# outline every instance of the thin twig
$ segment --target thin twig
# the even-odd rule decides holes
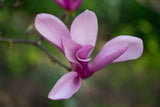
[[[40,40],[33,41],[25,39],[8,39],[0,37],[0,42],[4,42],[15,43],[21,43],[34,45],[39,47],[43,52],[47,54],[50,59],[51,57],[51,60],[63,67],[67,69],[69,71],[71,71],[71,68],[63,64],[53,57],[51,53],[42,45]]]

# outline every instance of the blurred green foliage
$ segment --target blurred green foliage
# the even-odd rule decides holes
[[[76,94],[71,99],[63,101],[52,101],[47,98],[48,93],[56,82],[67,70],[53,62],[38,48],[34,46],[26,44],[20,44],[0,43],[0,107],[73,107],[148,107],[159,107],[160,97],[160,31],[160,0],[83,0],[82,4],[72,17],[68,20],[67,25],[69,26],[73,19],[80,13],[87,9],[94,11],[98,17],[99,27],[99,34],[95,50],[91,56],[93,59],[107,40],[119,35],[133,35],[142,38],[144,42],[144,52],[141,58],[136,60],[109,65],[86,80],[90,89],[89,94],[83,85],[80,91]],[[63,14],[63,10],[52,0],[18,0],[22,1],[19,6],[14,6],[17,0],[1,0],[4,1],[3,6],[0,10],[0,36],[7,38],[26,38],[26,31],[29,32],[28,37],[30,40],[34,40],[40,36],[34,29],[32,29],[36,14],[41,13],[49,13],[59,17]],[[47,48],[57,59],[66,64],[69,65],[62,53],[52,45],[45,40],[41,41]]]

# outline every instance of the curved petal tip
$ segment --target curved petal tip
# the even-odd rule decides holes
[[[137,37],[125,35],[121,35],[113,39],[116,43],[117,42],[128,43],[129,46],[126,52],[120,56],[120,57],[113,61],[114,62],[120,62],[129,60],[133,60],[138,58],[142,55],[143,51],[143,43],[142,39],[141,39]]]
[[[90,69],[94,72],[101,69],[102,68],[111,63],[122,62],[122,61],[133,60],[138,58],[142,55],[143,51],[143,41],[139,38],[131,36],[125,35],[120,35],[122,36],[118,36],[106,43],[96,57],[93,61],[90,66]]]
[[[85,10],[85,11],[76,17],[73,22],[71,26],[71,39],[76,42],[82,45],[91,44],[89,45],[95,46],[96,41],[97,37],[98,29],[98,24],[97,17],[95,13],[89,10]]]
[[[60,78],[50,92],[48,96],[49,99],[54,100],[61,100],[68,99],[79,90],[80,87],[82,82],[82,79],[78,77],[77,73],[75,72],[71,72],[67,73]]]
[[[35,27],[38,32],[47,40],[61,50],[62,50],[61,41],[62,38],[70,38],[70,33],[68,29],[64,23],[58,18],[57,17],[50,14],[42,13],[40,14],[38,14],[35,19]]]

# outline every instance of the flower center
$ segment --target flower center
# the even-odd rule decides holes
[[[93,73],[89,70],[88,63],[89,62],[81,62],[81,65],[77,64],[73,67],[75,72],[77,72],[78,76],[82,78],[83,79],[89,78]]]

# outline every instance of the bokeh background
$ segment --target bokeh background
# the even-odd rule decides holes
[[[144,53],[138,60],[112,64],[97,72],[89,79],[85,80],[89,88],[88,92],[83,84],[80,90],[70,99],[61,101],[53,101],[48,99],[47,97],[50,90],[56,82],[67,70],[50,60],[44,52],[37,47],[26,44],[20,44],[0,43],[0,107],[160,107],[160,0],[83,0],[83,1],[79,9],[74,13],[73,17],[70,17],[66,24],[69,27],[75,16],[87,9],[94,11],[98,17],[99,27],[98,39],[95,48],[91,57],[94,58],[106,41],[119,35],[132,35],[143,39],[144,43]],[[27,36],[30,40],[34,40],[40,36],[32,27],[34,23],[35,16],[39,13],[49,13],[59,17],[64,13],[63,9],[59,7],[56,3],[51,0],[19,0],[19,3],[15,0],[1,0],[1,4],[0,13],[0,36],[7,38],[24,38]],[[60,61],[68,65],[69,64],[61,52],[47,41],[43,39],[42,42],[45,47]],[[17,6],[13,7],[16,2]]]

